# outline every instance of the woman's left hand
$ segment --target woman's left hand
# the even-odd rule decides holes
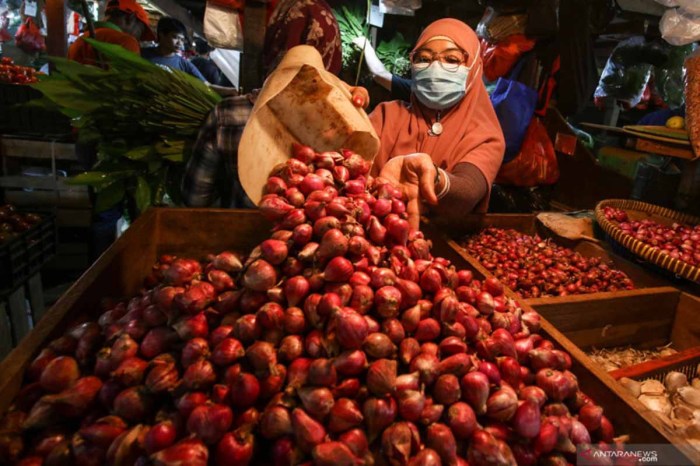
[[[352,95],[351,100],[354,106],[365,109],[369,106],[369,94],[366,88],[359,86],[351,86],[344,82],[343,83],[346,88]]]
[[[380,172],[379,177],[388,181],[403,191],[407,199],[406,208],[410,225],[414,229],[418,229],[420,221],[420,216],[422,209],[422,201],[432,205],[437,205],[438,201],[435,191],[436,168],[431,158],[427,153],[416,153],[407,155],[395,157],[389,160]]]

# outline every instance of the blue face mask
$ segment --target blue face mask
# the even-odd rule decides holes
[[[453,106],[459,102],[466,94],[466,85],[471,68],[464,66],[460,66],[456,71],[452,72],[445,70],[436,60],[426,67],[416,66],[412,66],[412,91],[416,96],[420,103],[433,110],[443,110]]]

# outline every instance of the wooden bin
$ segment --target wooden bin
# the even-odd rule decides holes
[[[228,249],[248,251],[268,235],[270,225],[255,211],[183,209],[150,209],[139,218],[47,312],[35,328],[0,365],[0,414],[7,409],[20,388],[24,369],[38,352],[73,323],[86,318],[96,319],[100,300],[107,296],[117,297],[135,295],[141,286],[142,280],[158,256],[165,253],[201,257],[208,253]],[[672,437],[642,404],[625,393],[612,377],[595,366],[585,354],[547,321],[543,319],[542,334],[570,353],[573,361],[572,371],[577,375],[581,388],[602,406],[616,428],[618,435],[629,434],[633,443],[672,443]],[[449,258],[458,268],[471,268],[479,278],[484,278],[428,225],[425,232],[434,242],[434,254]],[[700,457],[695,458],[681,446],[679,450],[696,464],[700,464]]]
[[[672,343],[673,348],[680,351],[700,345],[700,299],[671,287],[660,287],[641,290],[637,290],[633,293],[600,293],[593,295],[568,296],[555,299],[545,298],[528,301],[530,305],[573,342],[585,351],[594,348],[602,348],[631,345],[643,349],[649,349]]]
[[[557,244],[570,248],[586,257],[599,257],[621,271],[625,272],[634,283],[637,289],[615,292],[615,294],[636,296],[641,289],[658,287],[668,285],[668,282],[661,277],[603,247],[588,241],[573,241],[553,235],[538,222],[535,214],[475,214],[464,216],[460,224],[450,224],[448,243],[468,262],[484,276],[493,276],[476,258],[470,255],[466,249],[460,246],[460,242],[465,236],[477,233],[486,228],[492,227],[506,229],[512,229],[530,235],[538,234],[544,238],[549,238]],[[551,300],[555,302],[566,297],[527,298],[523,301],[532,304],[537,303],[541,300]],[[577,296],[587,297],[607,294],[605,293],[595,293]],[[440,229],[440,224],[435,226]]]
[[[561,298],[556,302],[543,299],[531,303],[533,308],[574,343],[584,350],[629,345],[645,349],[656,347],[670,343],[680,353],[610,372],[610,376],[617,380],[623,376],[641,380],[652,378],[661,379],[669,370],[679,370],[689,375],[694,374],[700,357],[700,299],[671,287],[663,287],[644,290],[638,290],[636,294],[623,296],[618,293],[601,293],[595,296],[570,296]],[[682,438],[677,436],[669,426],[658,421],[667,434],[696,464],[700,464],[700,453],[694,449]]]

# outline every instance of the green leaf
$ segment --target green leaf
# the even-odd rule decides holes
[[[148,157],[153,154],[153,146],[140,146],[128,150],[122,155],[132,160],[142,160]]]
[[[151,187],[144,177],[140,176],[137,179],[137,185],[135,195],[136,204],[139,212],[143,213],[152,203],[151,192]]]
[[[112,183],[117,179],[114,174],[100,171],[87,171],[71,177],[66,180],[66,184],[73,185],[101,186]]]
[[[101,212],[111,208],[122,201],[126,193],[125,187],[123,182],[120,181],[110,184],[96,192],[96,199],[94,208],[96,212]]]

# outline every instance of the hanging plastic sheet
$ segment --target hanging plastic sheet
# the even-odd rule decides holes
[[[415,11],[422,7],[422,0],[379,0],[379,9],[380,13],[389,14],[409,16],[415,16]]]

